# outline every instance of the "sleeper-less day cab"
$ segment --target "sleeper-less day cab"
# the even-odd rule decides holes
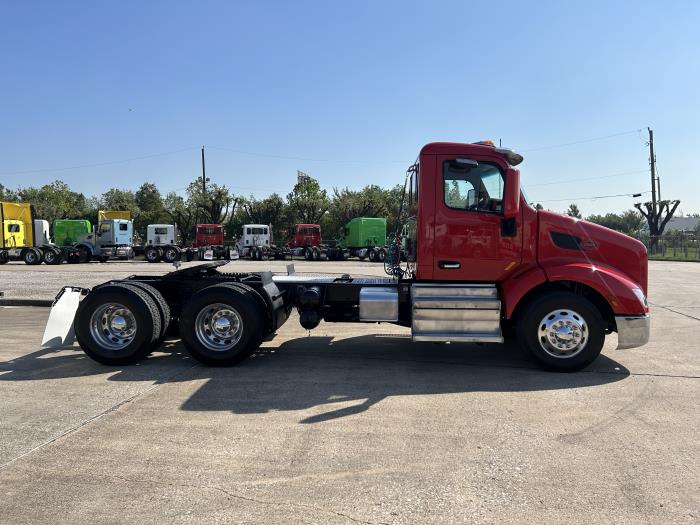
[[[296,307],[301,324],[309,330],[324,322],[386,322],[410,327],[413,341],[501,343],[509,333],[547,369],[575,371],[591,363],[600,354],[606,335],[617,331],[618,349],[645,345],[649,336],[649,311],[647,303],[647,253],[642,243],[620,233],[587,222],[531,208],[520,190],[519,154],[489,144],[431,143],[422,148],[417,163],[408,169],[403,207],[407,217],[403,223],[405,263],[397,255],[400,246],[389,247],[386,263],[388,278],[365,278],[297,275],[291,266],[287,275],[273,275],[269,272],[223,273],[217,268],[226,262],[205,264],[159,276],[138,276],[108,282],[89,291],[67,287],[59,295],[44,338],[48,343],[66,343],[74,319],[75,336],[87,355],[105,364],[133,364],[159,346],[168,331],[178,333],[191,355],[210,365],[232,365],[254,352],[263,340],[272,337]]]

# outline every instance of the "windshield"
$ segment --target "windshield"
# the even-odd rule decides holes
[[[201,227],[199,230],[200,233],[209,235],[213,235],[218,233],[220,229],[213,227]]]

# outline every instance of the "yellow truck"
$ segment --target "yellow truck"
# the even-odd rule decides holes
[[[48,264],[59,264],[64,260],[71,262],[77,262],[78,252],[71,248],[63,248],[52,245],[50,237],[48,221],[34,218],[34,209],[30,203],[0,202],[0,223],[2,227],[2,234],[0,238],[0,264],[4,264],[12,260],[21,260],[30,265],[40,264],[44,262]]]

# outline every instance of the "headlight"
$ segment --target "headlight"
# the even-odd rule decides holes
[[[633,292],[643,307],[647,308],[648,306],[647,300],[643,292],[640,288],[633,288]]]

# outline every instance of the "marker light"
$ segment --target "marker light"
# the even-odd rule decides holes
[[[496,148],[496,152],[503,154],[508,162],[512,166],[516,166],[524,160],[523,156],[517,153],[512,150],[505,148]]]

